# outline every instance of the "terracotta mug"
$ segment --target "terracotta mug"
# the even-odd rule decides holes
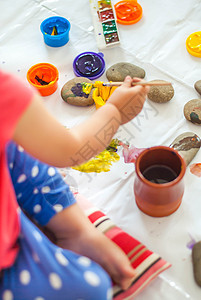
[[[162,146],[155,146],[144,150],[138,157],[135,164],[136,175],[134,183],[134,191],[136,203],[141,211],[148,215],[155,217],[162,217],[170,215],[177,210],[181,203],[184,190],[184,176],[186,169],[186,163],[178,151],[173,148]]]

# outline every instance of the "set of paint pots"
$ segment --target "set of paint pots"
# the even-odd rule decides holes
[[[54,65],[47,63],[40,63],[35,65],[34,65],[28,70],[27,75],[27,79],[31,85],[35,87],[39,92],[42,96],[46,96],[50,95],[56,91],[58,84],[59,73],[57,69]],[[96,79],[104,73],[105,69],[105,62],[103,58],[103,54],[101,53],[89,52],[85,52],[78,55],[74,60],[73,65],[73,69],[76,76],[80,77],[84,77],[88,78],[92,80]]]
[[[58,84],[59,73],[56,67],[51,64],[47,63],[40,63],[35,65],[34,65],[28,70],[27,75],[27,79],[31,85],[35,87],[39,92],[42,96],[46,96],[50,95],[56,91]],[[70,22],[66,19],[62,17],[58,16],[54,16],[46,19],[41,23],[40,28],[44,38],[44,42],[49,46],[55,47],[59,47],[65,45],[69,40]],[[105,69],[105,62],[103,58],[103,53],[85,52],[80,54],[74,59],[73,64],[73,69],[76,76],[81,77],[85,77],[91,79],[91,80],[96,79],[104,73]]]

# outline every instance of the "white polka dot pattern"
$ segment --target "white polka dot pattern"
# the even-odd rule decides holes
[[[56,212],[59,212],[63,210],[63,206],[60,204],[56,204],[53,206]]]
[[[91,262],[91,261],[88,257],[82,256],[78,258],[79,265],[80,263],[81,265],[86,267],[90,266]]]
[[[38,166],[34,166],[32,169],[31,173],[32,177],[36,177],[38,175],[39,171],[39,170]]]
[[[3,300],[13,300],[14,298],[12,292],[10,290],[6,290],[3,292],[2,299]]]
[[[34,194],[38,194],[39,192],[37,188],[34,188],[33,193]]]
[[[18,177],[17,182],[20,183],[21,183],[25,181],[27,177],[26,176],[25,174],[22,174]]]
[[[24,285],[30,284],[29,283],[31,279],[31,277],[29,271],[25,270],[24,270],[22,271],[21,272],[19,277],[21,278],[19,278],[21,283]]]
[[[42,237],[39,232],[35,230],[33,233],[37,241],[40,241],[38,242],[42,241]]]
[[[45,298],[41,297],[37,297],[33,300],[45,300]]]
[[[98,275],[91,271],[88,271],[84,272],[84,277],[87,282],[92,286],[99,286],[100,284],[100,279]]]
[[[51,273],[49,276],[49,280],[50,284],[53,288],[58,290],[59,289],[62,287],[62,282],[60,277],[55,273]]]
[[[9,165],[10,169],[13,169],[13,163],[10,163]]]
[[[22,193],[20,193],[17,195],[17,199],[20,199],[22,197]]]
[[[54,168],[52,167],[48,168],[48,171],[47,172],[49,176],[54,176],[56,172]]]
[[[41,191],[43,194],[51,192],[50,191],[50,187],[48,186],[44,186],[41,190]]]
[[[18,151],[21,152],[25,151],[24,150],[24,148],[23,147],[19,145],[18,147]]]
[[[58,250],[55,254],[55,256],[57,260],[61,265],[66,266],[70,263],[69,262],[67,258],[59,251]]]
[[[36,204],[33,209],[34,213],[39,213],[42,209],[41,205],[40,204]]]

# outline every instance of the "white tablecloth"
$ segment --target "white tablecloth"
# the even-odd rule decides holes
[[[201,127],[188,122],[184,117],[183,110],[185,103],[192,99],[201,98],[193,87],[195,82],[201,79],[200,71],[201,59],[191,55],[186,51],[185,41],[191,33],[201,30],[200,21],[201,2],[197,0],[188,1],[140,0],[139,2],[143,9],[143,17],[138,23],[129,26],[118,25],[121,41],[120,45],[103,51],[107,69],[116,62],[130,62],[143,68],[146,72],[145,80],[161,79],[171,81],[175,90],[174,98],[166,104],[157,104],[147,100],[144,108],[138,117],[128,124],[121,127],[116,136],[124,141],[128,141],[138,148],[159,145],[168,145],[180,134],[187,131],[192,131],[201,137]],[[191,174],[188,166],[185,176],[185,191],[182,203],[179,209],[173,215],[163,218],[152,218],[142,213],[136,206],[133,191],[133,184],[135,176],[134,164],[125,164],[121,154],[121,160],[113,165],[110,172],[98,174],[94,173],[88,174],[69,169],[67,175],[70,184],[75,187],[84,195],[116,222],[116,224],[139,240],[172,264],[172,267],[164,272],[147,287],[136,299],[141,300],[167,300],[201,299],[201,291],[194,281],[192,266],[191,251],[187,246],[191,234],[197,241],[201,240],[201,201],[200,192],[201,178]],[[30,0],[6,1],[0,0],[1,17],[0,22],[0,68],[18,75],[26,80],[26,74],[29,68],[36,63],[47,62],[56,66],[59,72],[58,90],[50,96],[42,98],[47,108],[64,126],[71,127],[94,114],[95,106],[84,108],[71,106],[63,101],[60,95],[61,89],[66,82],[74,77],[72,63],[76,55],[86,51],[99,52],[93,30],[89,2],[85,0],[72,1],[68,0]],[[70,40],[65,46],[58,48],[49,47],[44,43],[40,28],[40,24],[45,18],[58,14],[68,19],[71,23]],[[201,152],[200,150],[191,163],[201,162]],[[105,73],[100,80],[106,81]]]

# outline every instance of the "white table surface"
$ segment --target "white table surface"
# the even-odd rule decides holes
[[[144,108],[138,117],[128,124],[121,127],[116,136],[124,141],[128,141],[137,148],[159,145],[168,145],[180,134],[187,131],[192,131],[201,137],[201,126],[192,124],[185,119],[183,113],[183,107],[189,100],[201,97],[194,89],[194,83],[201,78],[201,58],[196,58],[188,53],[185,46],[186,39],[192,33],[201,30],[200,20],[201,2],[197,0],[170,1],[158,0],[141,0],[139,2],[143,9],[143,18],[137,23],[129,26],[118,25],[121,41],[120,45],[110,49],[102,50],[106,64],[106,69],[118,62],[130,62],[143,68],[146,72],[146,80],[160,79],[172,81],[175,91],[174,98],[167,104],[158,104],[147,100]],[[165,271],[157,278],[139,295],[134,299],[141,300],[166,300],[201,299],[201,289],[196,285],[193,276],[191,253],[187,246],[191,234],[197,241],[201,240],[201,199],[200,194],[201,178],[191,174],[188,166],[185,176],[185,191],[181,206],[175,213],[170,216],[162,218],[152,218],[142,213],[136,206],[133,191],[133,184],[135,176],[135,169],[133,164],[125,164],[121,153],[121,160],[113,165],[109,173],[94,173],[88,174],[69,169],[68,173],[69,183],[77,187],[79,191],[110,217],[119,226],[171,263],[172,267]],[[72,63],[75,57],[82,52],[89,51],[99,52],[93,30],[89,4],[88,0],[78,0],[74,1],[66,0],[30,0],[6,1],[0,0],[0,68],[16,74],[26,81],[26,74],[29,68],[36,63],[45,62],[54,64],[59,72],[58,90],[53,94],[43,98],[45,106],[63,125],[70,127],[81,122],[95,112],[95,106],[84,108],[71,106],[63,101],[60,95],[61,89],[66,82],[74,77]],[[45,18],[59,14],[71,22],[70,40],[64,47],[54,48],[45,45],[40,29],[40,24]],[[191,163],[201,162],[201,151],[199,151]],[[106,78],[104,73],[100,79],[105,82]]]

